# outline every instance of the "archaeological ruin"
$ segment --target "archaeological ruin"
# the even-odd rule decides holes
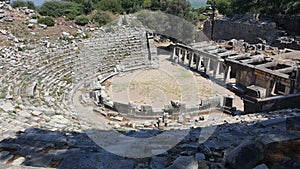
[[[286,43],[274,23],[258,19],[258,15],[235,16],[231,19],[226,18],[218,19],[215,23],[215,29],[232,28],[214,32],[214,40],[209,40],[201,31],[189,44],[175,38],[144,26],[130,25],[138,19],[135,15],[122,15],[112,24],[100,27],[73,25],[66,21],[59,20],[55,29],[31,20],[34,11],[24,7],[15,9],[5,2],[0,3],[0,44],[0,55],[0,168],[59,168],[63,169],[84,168],[172,169],[176,168],[235,169],[277,169],[281,167],[296,169],[300,166],[298,149],[299,145],[300,81],[300,59],[299,44],[297,39],[290,43]],[[29,23],[26,27],[27,32],[34,40],[20,37],[12,27],[1,27],[7,23],[24,23]],[[209,35],[211,30],[211,20],[204,24],[204,33]],[[161,139],[161,135],[173,141],[175,145],[167,146],[168,141]],[[105,147],[97,142],[102,139],[108,142],[109,146]],[[58,39],[51,39],[55,30],[59,35]],[[37,37],[43,31],[48,32],[47,36]],[[128,24],[122,24],[122,17],[127,18]],[[178,133],[185,133],[179,140]]]

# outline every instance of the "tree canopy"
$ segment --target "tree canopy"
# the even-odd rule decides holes
[[[256,13],[260,13],[270,15],[293,15],[300,14],[300,1],[298,0],[216,0],[216,7],[219,11],[219,12],[228,16],[235,14]],[[209,0],[208,3],[212,5],[212,0]]]

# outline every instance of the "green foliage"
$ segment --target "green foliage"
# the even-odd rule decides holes
[[[69,19],[74,19],[75,17],[84,13],[84,10],[82,5],[74,2],[60,1],[48,1],[44,3],[38,11],[41,15],[45,16],[58,17],[66,16]]]
[[[84,12],[85,15],[86,13],[86,15],[93,11],[94,9],[94,2],[98,2],[94,0],[62,0],[65,1],[72,2],[74,3],[81,4],[83,8]]]
[[[197,24],[199,21],[199,14],[195,11],[188,11],[186,15],[185,16],[185,17],[187,20],[195,25],[197,25]]]
[[[101,11],[97,11],[93,16],[92,18],[94,22],[98,23],[99,26],[107,25],[106,24],[111,22],[113,19],[109,13],[107,12]]]
[[[162,9],[167,13],[170,14],[175,15],[180,17],[184,17],[191,8],[191,6],[189,2],[185,0],[161,0]]]
[[[33,19],[37,19],[39,17],[35,14],[32,14],[31,17]]]
[[[48,26],[54,26],[55,25],[55,21],[50,17],[45,17],[43,18],[39,18],[38,21],[39,24],[44,24]]]
[[[152,0],[144,0],[143,4],[143,8],[148,9],[152,6]]]
[[[104,11],[110,11],[114,13],[119,13],[123,11],[121,4],[119,0],[101,0],[97,5],[97,9],[100,9]]]
[[[90,13],[92,10],[93,12],[93,8],[94,9],[92,0],[82,0],[82,4],[84,8],[84,12],[86,15]]]
[[[35,9],[35,6],[33,2],[29,1],[13,1],[11,5],[13,8],[24,7],[26,7],[30,9]]]
[[[133,13],[138,11],[142,9],[143,3],[144,5],[143,1],[139,0],[121,0],[121,4],[124,12],[129,13]]]
[[[83,26],[89,23],[89,19],[85,16],[79,16],[75,18],[75,24]]]
[[[299,0],[247,0],[216,0],[216,8],[223,14],[229,16],[233,14],[257,13],[261,13],[269,15],[293,15],[300,14],[300,4]],[[212,0],[211,0],[207,2],[212,5]]]
[[[207,19],[209,17],[202,14],[200,14],[198,18],[200,21],[203,21]]]

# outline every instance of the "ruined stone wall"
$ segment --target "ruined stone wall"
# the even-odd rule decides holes
[[[262,22],[254,23],[239,21],[233,21],[228,19],[225,19],[221,20],[216,20],[215,22],[214,29],[213,40],[222,40],[239,39],[243,39],[248,42],[251,43],[259,43],[258,38],[264,39],[265,40],[269,43],[274,43],[277,38],[279,33],[274,22]],[[210,38],[212,26],[211,21],[207,21],[206,23],[205,21],[203,32]]]
[[[288,31],[289,32],[295,33],[296,35],[300,35],[300,16],[295,15],[293,16],[274,16],[273,15],[272,20],[274,20],[278,26],[279,27],[280,27]]]
[[[83,51],[84,57],[90,59],[90,63],[94,64],[90,66],[97,66],[101,69],[111,69],[117,65],[121,65],[122,69],[130,69],[134,67],[142,66],[148,64],[147,40],[146,35],[144,31],[137,31],[131,28],[121,29],[111,33],[100,33],[99,35],[95,35],[91,38],[84,41],[85,47]]]
[[[299,105],[300,99],[300,94],[291,94],[293,95],[281,96],[273,97],[260,100],[253,99],[248,97],[243,98],[244,102],[244,109],[245,113],[267,112],[272,111],[285,109],[294,108],[300,108],[300,103]]]
[[[116,111],[129,117],[140,118],[152,118],[161,117],[165,111],[167,109],[163,108],[158,108],[154,109],[151,105],[143,105],[139,106],[128,103],[129,104],[117,102],[113,102],[113,107]],[[219,96],[215,96],[213,97],[201,100],[201,103],[196,105],[191,105],[181,104],[180,108],[176,110],[174,109],[171,110],[173,116],[174,115],[190,114],[194,114],[211,111],[211,110],[220,108],[223,102],[223,97]],[[170,109],[173,106],[169,105]]]
[[[253,84],[254,84],[255,80],[254,69],[251,69],[247,67],[244,67],[243,70],[237,71],[236,75],[237,83],[242,85],[245,86],[249,86]]]

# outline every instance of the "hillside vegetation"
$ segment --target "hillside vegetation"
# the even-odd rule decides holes
[[[72,20],[78,16],[86,15],[84,22],[86,24],[86,19],[97,22],[101,25],[106,24],[107,21],[111,21],[114,15],[119,14],[130,13],[134,13],[144,9],[155,10],[159,10],[166,13],[182,17],[196,25],[199,22],[197,21],[206,19],[207,18],[200,14],[206,9],[204,8],[192,8],[190,2],[185,0],[65,0],[61,1],[52,1],[46,2],[37,10],[42,16],[59,17],[65,16],[67,18]],[[75,23],[83,24],[83,23],[79,22]],[[82,20],[83,22],[82,17],[78,17]],[[92,12],[96,10],[97,12]]]
[[[256,13],[260,13],[270,15],[299,15],[300,13],[300,1],[298,0],[216,0],[216,7],[219,11],[221,13],[228,16],[235,14]],[[207,3],[212,4],[212,0],[209,0]]]

